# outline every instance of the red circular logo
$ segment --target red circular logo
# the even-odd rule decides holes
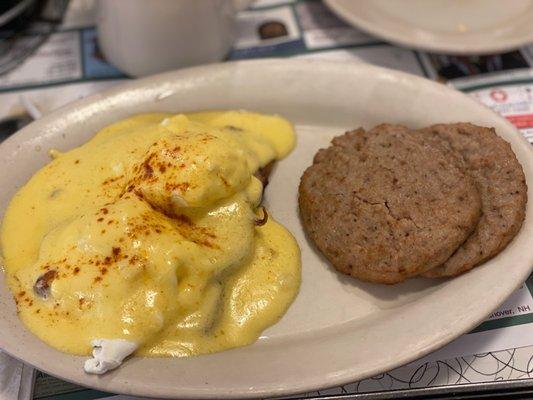
[[[494,101],[499,102],[504,102],[506,101],[508,97],[507,93],[503,90],[499,89],[494,89],[490,91],[490,96]]]

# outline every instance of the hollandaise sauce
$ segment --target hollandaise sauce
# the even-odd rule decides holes
[[[32,177],[11,200],[2,225],[1,242],[8,283],[17,304],[20,318],[33,333],[50,345],[64,352],[81,355],[90,355],[94,339],[124,339],[135,343],[139,355],[180,357],[209,353],[253,343],[264,330],[282,317],[298,292],[300,281],[300,251],[292,235],[270,216],[266,219],[260,205],[264,186],[254,175],[259,169],[289,153],[296,142],[291,124],[282,118],[240,111],[183,114],[147,114],[134,116],[104,128],[85,144],[65,153],[54,153],[55,158]]]

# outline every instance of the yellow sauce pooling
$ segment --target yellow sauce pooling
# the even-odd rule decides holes
[[[20,317],[29,329],[48,344],[65,352],[83,355],[90,354],[92,339],[126,339],[140,344],[136,354],[159,356],[186,356],[208,353],[253,343],[264,329],[278,321],[296,296],[300,283],[300,255],[298,246],[290,233],[270,217],[265,225],[256,227],[256,211],[261,201],[263,185],[252,175],[262,166],[289,153],[294,145],[295,137],[291,125],[282,118],[239,111],[171,115],[161,113],[135,116],[106,127],[85,144],[66,153],[59,153],[53,161],[36,173],[11,201],[2,224],[1,240],[8,283],[16,301]]]

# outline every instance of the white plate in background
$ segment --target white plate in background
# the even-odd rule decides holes
[[[337,63],[309,60],[261,60],[210,65],[178,71],[130,82],[68,105],[31,124],[0,145],[0,214],[4,210],[13,194],[34,172],[49,161],[48,148],[67,150],[86,141],[102,127],[136,113],[158,111],[178,112],[209,109],[244,109],[284,115],[295,124],[298,140],[296,149],[275,168],[266,192],[267,205],[273,216],[294,234],[302,250],[303,282],[298,297],[280,322],[266,331],[258,342],[252,345],[215,354],[189,358],[131,358],[119,369],[102,376],[86,375],[82,368],[84,358],[61,353],[47,346],[26,330],[17,317],[13,300],[0,273],[0,348],[39,369],[66,380],[105,391],[151,397],[186,398],[217,398],[262,397],[293,394],[351,382],[392,369],[433,351],[473,328],[495,309],[528,277],[533,265],[533,214],[531,209],[533,182],[533,156],[530,146],[510,123],[468,97],[443,85],[403,73],[357,63]],[[319,148],[326,147],[332,137],[357,126],[371,127],[381,122],[400,123],[416,128],[438,122],[467,121],[496,128],[499,135],[510,142],[524,170],[529,188],[529,203],[523,229],[503,252],[483,266],[452,280],[415,279],[393,286],[365,283],[342,276],[330,267],[307,240],[302,229],[297,210],[297,188],[301,174]]]
[[[533,41],[533,0],[356,0],[325,0],[326,4],[340,17],[352,25],[370,34],[400,45],[439,53],[472,55],[473,54],[493,54],[516,49]]]

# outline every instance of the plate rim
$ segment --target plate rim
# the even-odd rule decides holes
[[[448,42],[444,41],[440,42],[425,40],[410,39],[403,35],[395,33],[383,26],[378,25],[371,22],[346,9],[342,4],[343,0],[324,0],[324,2],[332,12],[341,19],[350,25],[359,29],[368,34],[396,45],[411,49],[442,54],[459,55],[486,55],[516,50],[522,46],[529,44],[533,42],[533,29],[530,34],[523,37],[505,41],[499,44],[494,44],[489,41],[485,44],[470,45],[463,42]]]
[[[247,68],[267,68],[272,66],[286,68],[287,64],[294,68],[300,68],[311,72],[315,68],[338,68],[345,70],[356,68],[375,74],[385,73],[408,82],[448,92],[451,96],[459,96],[477,107],[485,107],[461,93],[447,86],[416,76],[402,72],[360,63],[342,63],[320,60],[268,59],[266,60],[248,60],[231,62],[188,68],[182,70],[169,72],[123,83],[106,90],[68,104],[48,114],[40,120],[27,126],[0,145],[0,151],[7,144],[14,142],[21,135],[29,135],[41,126],[67,114],[75,115],[79,110],[92,104],[106,101],[106,97],[140,87],[149,88],[154,81],[159,86],[164,82],[177,81],[186,77],[190,74],[205,74],[218,69]],[[441,337],[435,342],[412,355],[391,361],[377,370],[370,370],[363,374],[358,375],[356,371],[343,371],[313,383],[296,384],[290,387],[277,387],[249,393],[247,389],[220,394],[215,387],[208,390],[168,391],[168,388],[153,388],[126,381],[129,385],[114,380],[102,385],[99,380],[86,381],[56,374],[51,366],[43,365],[42,360],[33,363],[38,368],[51,375],[67,381],[100,390],[131,395],[173,398],[178,395],[188,398],[245,398],[261,396],[278,396],[311,391],[316,389],[341,385],[372,376],[384,370],[389,370],[417,359],[443,346],[478,325],[495,308],[505,301],[513,291],[509,291],[506,295],[499,299],[483,314],[471,319],[458,330]],[[533,269],[533,264],[523,269],[519,279],[514,282],[515,289],[519,287]],[[510,129],[517,131],[511,123],[487,108],[486,111],[491,113]],[[531,146],[521,134],[517,133],[520,137],[515,141],[531,150]],[[7,353],[17,357],[7,349]],[[0,342],[4,342],[0,336]]]

